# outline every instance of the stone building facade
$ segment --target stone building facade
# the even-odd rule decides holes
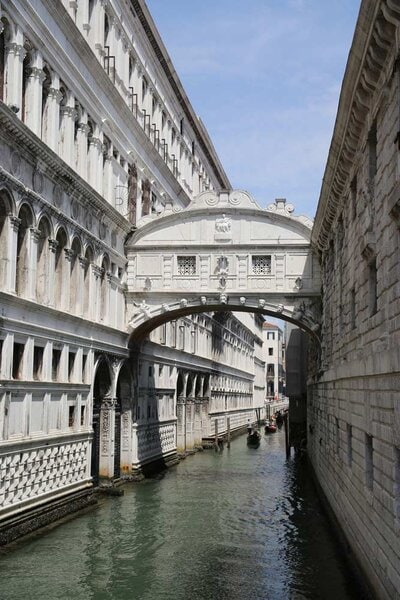
[[[322,346],[320,367],[309,381],[308,400],[308,449],[317,477],[357,559],[378,597],[384,599],[399,599],[400,581],[400,307],[399,295],[400,203],[400,165],[399,142],[400,120],[400,2],[393,0],[363,0],[343,82],[336,122],[312,236],[313,243],[320,251],[323,275]]]
[[[154,332],[138,356],[130,357],[125,302],[127,283],[125,245],[139,221],[168,207],[183,209],[199,192],[231,187],[205,129],[192,109],[144,2],[115,0],[41,0],[32,4],[21,0],[4,0],[0,7],[0,294],[1,309],[0,348],[0,496],[1,542],[30,529],[26,516],[36,514],[38,524],[61,514],[84,505],[95,484],[130,476],[147,463],[173,456],[177,450],[196,446],[217,420],[222,433],[229,413],[233,427],[240,427],[254,411],[254,346],[260,342],[259,324],[226,314],[222,321],[209,314],[183,319]],[[240,360],[232,361],[232,346]]]
[[[271,402],[274,400],[282,400],[285,395],[285,345],[284,334],[281,328],[276,324],[265,321],[263,325],[263,356],[265,363],[266,402]]]

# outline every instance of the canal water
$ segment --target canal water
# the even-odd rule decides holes
[[[285,461],[283,432],[263,437],[259,449],[247,449],[245,436],[235,439],[230,448],[218,453],[211,450],[191,456],[159,477],[124,487],[124,497],[103,498],[99,508],[63,524],[0,555],[0,600],[237,600],[247,598],[254,600],[308,599],[335,600],[358,599],[362,597],[351,577],[322,512],[305,464],[298,460]]]

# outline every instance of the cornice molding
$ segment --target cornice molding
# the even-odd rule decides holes
[[[198,142],[214,173],[214,174],[222,189],[230,189],[231,185],[228,178],[219,162],[211,141],[203,125],[197,120],[193,110],[174,69],[171,60],[167,54],[165,49],[161,47],[158,39],[159,35],[154,25],[148,12],[144,7],[141,0],[131,0],[131,3],[155,54],[188,121],[197,138]]]

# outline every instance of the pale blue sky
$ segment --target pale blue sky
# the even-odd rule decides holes
[[[314,216],[334,123],[341,83],[359,9],[360,0],[199,0],[147,0],[147,4],[194,108],[205,124],[233,187],[248,190],[263,207],[278,197],[285,197],[296,206],[296,213]]]

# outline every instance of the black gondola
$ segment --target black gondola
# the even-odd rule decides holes
[[[260,444],[261,436],[259,432],[257,431],[252,431],[251,433],[250,431],[247,437],[247,445],[253,447],[258,447]]]

